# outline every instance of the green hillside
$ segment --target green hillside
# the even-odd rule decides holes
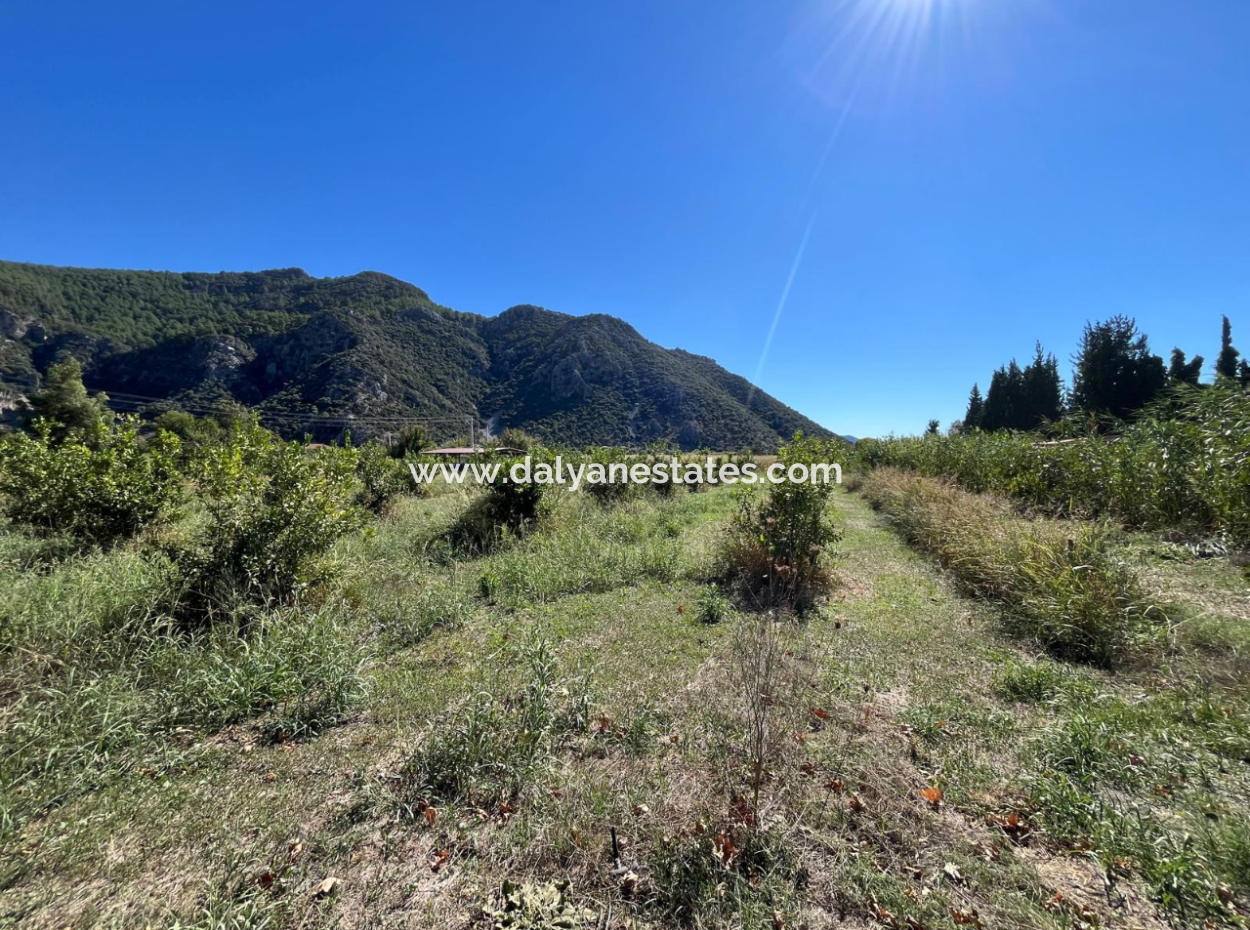
[[[384,432],[396,418],[477,416],[498,430],[518,426],[559,442],[636,444],[664,438],[683,446],[773,448],[796,430],[827,436],[828,431],[708,359],[651,344],[625,322],[604,315],[573,316],[521,305],[490,319],[436,305],[422,289],[377,272],[319,280],[298,269],[216,274],[80,269],[0,262],[0,381],[17,391],[30,392],[53,361],[68,354],[80,359],[91,388],[198,410],[225,399],[252,406],[283,432],[332,438],[350,421],[355,436]]]

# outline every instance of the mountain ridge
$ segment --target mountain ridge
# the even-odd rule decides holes
[[[0,384],[22,393],[36,389],[50,364],[68,354],[79,359],[91,389],[159,398],[164,405],[198,407],[225,400],[243,403],[302,432],[329,439],[343,427],[324,423],[330,416],[354,421],[353,436],[376,434],[383,418],[477,416],[495,428],[520,427],[557,442],[635,444],[667,439],[688,450],[696,447],[773,449],[797,430],[824,437],[834,434],[706,357],[653,344],[625,320],[603,314],[572,315],[524,303],[491,317],[458,311],[434,302],[423,289],[381,272],[369,271],[342,277],[317,279],[298,267],[254,272],[177,272],[71,268],[0,261]]]

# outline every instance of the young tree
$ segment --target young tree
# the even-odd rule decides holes
[[[1127,418],[1154,399],[1166,385],[1167,374],[1162,358],[1150,354],[1146,335],[1138,331],[1135,320],[1122,316],[1116,316],[1104,322],[1086,324],[1079,351],[1074,361],[1073,408],[1085,411],[1108,414],[1121,419]]]
[[[77,360],[71,357],[51,366],[47,373],[42,389],[29,398],[30,415],[26,426],[33,429],[36,421],[43,418],[50,425],[49,438],[59,441],[71,435],[81,439],[92,441],[113,421],[113,415],[107,406],[107,396],[101,393],[90,397],[82,381],[82,368]]]
[[[977,384],[974,384],[970,394],[966,413],[962,423],[963,430],[968,432],[981,428],[984,417],[985,404]]]
[[[1186,384],[1195,386],[1199,385],[1199,379],[1204,359],[1201,355],[1195,356],[1192,361],[1186,361],[1186,353],[1179,348],[1173,348],[1168,374],[1168,380],[1170,384],[1175,385]]]
[[[1216,363],[1217,379],[1221,377],[1231,379],[1238,378],[1238,359],[1241,353],[1232,345],[1231,334],[1231,324],[1228,316],[1223,316],[1221,350]]]
[[[408,455],[417,455],[429,447],[430,441],[427,429],[424,425],[414,424],[403,428],[389,450],[392,457],[402,458]]]

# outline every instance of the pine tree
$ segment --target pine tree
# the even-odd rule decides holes
[[[1025,430],[1036,429],[1048,422],[1059,419],[1063,413],[1063,391],[1057,362],[1053,355],[1045,355],[1039,341],[1035,349],[1035,357],[1022,374],[1022,392],[1013,428]]]
[[[1120,419],[1127,418],[1154,399],[1166,386],[1167,374],[1162,358],[1150,354],[1146,335],[1137,330],[1135,320],[1122,316],[1116,316],[1102,323],[1086,325],[1079,352],[1074,361],[1073,407],[1084,411],[1107,414]]]
[[[1204,359],[1201,355],[1195,356],[1193,360],[1186,362],[1186,353],[1179,348],[1173,348],[1168,374],[1169,383],[1173,385],[1187,384],[1195,386],[1199,385],[1199,379]]]
[[[974,384],[970,394],[966,413],[962,423],[963,431],[969,432],[982,427],[985,405],[978,385]]]
[[[1024,378],[1023,372],[1014,358],[1008,366],[998,369],[992,377],[990,388],[986,396],[983,429],[990,431],[1025,428],[1021,425],[1026,416]]]
[[[940,421],[936,419],[929,419],[925,435],[938,435],[940,428]]]
[[[1228,316],[1223,316],[1221,350],[1216,363],[1217,380],[1220,377],[1231,379],[1237,378],[1239,369],[1238,360],[1240,353],[1232,344],[1231,335],[1231,324]]]

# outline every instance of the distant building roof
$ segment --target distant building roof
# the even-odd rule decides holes
[[[489,448],[477,446],[475,447],[450,447],[424,450],[422,454],[431,455],[475,455],[491,453],[514,454],[520,454],[523,450],[511,447],[498,446]]]

